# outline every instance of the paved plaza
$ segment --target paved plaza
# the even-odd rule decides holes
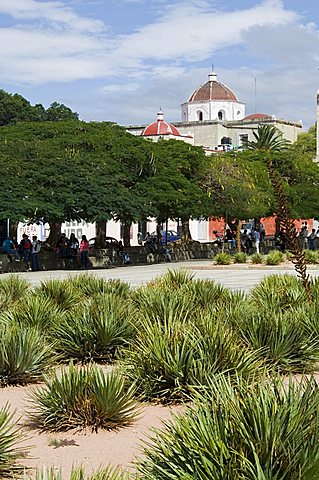
[[[151,280],[163,274],[169,269],[187,269],[193,274],[196,279],[211,279],[233,290],[239,290],[248,291],[266,276],[273,274],[280,274],[289,273],[295,276],[295,271],[293,265],[288,263],[277,266],[270,266],[243,264],[236,264],[228,266],[214,266],[212,260],[193,260],[188,261],[135,266],[131,266],[103,269],[88,270],[88,274],[101,278],[110,279],[119,279],[127,282],[133,286],[138,286]],[[34,285],[39,285],[41,281],[48,279],[64,279],[84,272],[80,270],[57,270],[54,271],[29,272],[14,274],[26,279]],[[309,265],[308,270],[310,276],[315,276],[319,275],[319,265]],[[1,274],[0,279],[8,276],[11,274]]]

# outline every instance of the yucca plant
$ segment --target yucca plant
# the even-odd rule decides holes
[[[194,306],[197,310],[197,316],[200,317],[201,311],[198,312],[198,308],[203,309],[209,309],[209,308],[222,305],[233,304],[240,300],[243,296],[240,294],[235,294],[228,289],[217,283],[212,280],[206,279],[204,280],[198,279],[189,284],[182,288],[182,293],[190,296],[192,302]]]
[[[217,265],[230,265],[232,262],[232,257],[228,254],[224,252],[219,252],[214,256],[214,260]]]
[[[235,263],[239,263],[242,264],[247,262],[248,256],[246,253],[242,252],[238,252],[233,256]]]
[[[81,466],[79,467],[73,467],[69,476],[63,476],[61,470],[57,471],[53,468],[49,469],[45,468],[41,470],[37,469],[34,476],[32,477],[26,474],[24,476],[24,480],[90,480],[129,480],[130,478],[134,479],[128,473],[124,472],[121,468],[117,467],[108,466],[100,469],[90,474],[86,474],[83,467]]]
[[[284,254],[278,250],[273,250],[269,252],[265,259],[267,265],[273,266],[278,265],[284,261]]]
[[[150,288],[154,288],[164,290],[172,291],[180,288],[192,282],[194,275],[189,271],[185,269],[181,269],[179,270],[169,270],[164,274],[149,282],[148,282],[147,286]]]
[[[73,287],[84,295],[90,297],[99,294],[111,294],[119,296],[117,297],[127,298],[130,293],[130,288],[129,284],[118,279],[113,279],[107,280],[103,278],[99,278],[93,275],[85,273],[87,274],[81,274],[74,276],[70,276],[68,279],[68,283]]]
[[[259,253],[254,253],[256,254],[251,255],[250,259],[252,264],[262,264],[264,260],[264,256],[263,255]]]
[[[171,290],[167,289],[162,289],[157,286],[156,288],[147,286],[139,289],[133,294],[133,302],[134,308],[132,315],[137,329],[139,329],[139,323],[143,321],[145,318],[152,319],[160,319],[164,322],[168,320],[186,322],[191,318],[194,313],[194,296],[190,293],[188,289]]]
[[[9,277],[0,280],[0,307],[2,311],[20,300],[24,298],[30,293],[31,287],[29,283],[25,280],[15,275],[10,275]]]
[[[14,422],[13,418],[15,412],[11,413],[10,414],[9,405],[7,404],[0,408],[0,478],[11,477],[19,474],[23,471],[23,467],[17,462],[26,455],[26,448],[18,445],[22,440],[22,435],[19,426]]]
[[[306,301],[306,295],[301,282],[295,275],[284,274],[282,275],[273,275],[265,277],[257,286],[252,289],[249,296],[253,303],[266,311],[272,311],[298,308],[300,305],[304,305]]]
[[[138,464],[138,474],[143,478],[155,480],[178,480],[182,479],[203,480],[273,479],[280,480],[318,479],[319,463],[319,421],[318,406],[319,396],[318,387],[315,381],[302,381],[300,385],[296,385],[291,381],[287,384],[281,379],[265,380],[251,384],[222,375],[212,381],[207,393],[196,398],[194,406],[188,407],[184,414],[174,415],[171,422],[166,421],[161,430],[157,430],[145,445],[143,452],[143,458]]]
[[[57,344],[56,348],[64,359],[76,359],[84,362],[93,360],[98,361],[110,361],[114,359],[123,346],[128,344],[134,338],[134,332],[130,320],[130,307],[129,303],[113,294],[100,294],[93,299],[88,305],[82,306],[67,313],[60,323],[57,323],[54,332]]]
[[[244,341],[248,348],[255,350],[267,363],[283,372],[303,372],[315,370],[319,359],[319,335],[314,333],[310,334],[309,330],[305,326],[305,318],[309,312],[302,308],[287,311],[283,313],[279,311],[263,310],[259,310],[252,308],[241,313],[240,318],[237,318],[236,329],[240,339]]]
[[[314,264],[318,263],[319,260],[318,253],[317,251],[309,250],[304,250],[304,258],[306,263],[309,264]]]
[[[91,428],[93,432],[102,429],[115,429],[122,426],[130,425],[136,418],[139,412],[138,404],[134,398],[135,390],[134,386],[127,387],[123,377],[115,369],[105,374],[101,368],[94,365],[78,368],[71,363],[68,369],[63,368],[60,374],[55,373],[50,377],[45,377],[45,387],[34,390],[31,394],[31,405],[32,411],[29,416],[31,423],[42,429],[49,431],[61,431],[75,428],[82,429]]]
[[[55,324],[59,324],[63,318],[63,313],[50,299],[37,295],[31,295],[16,303],[12,309],[7,314],[8,317],[25,327],[37,327],[45,335],[49,337]]]
[[[62,311],[68,311],[76,307],[83,302],[85,297],[74,287],[66,280],[61,280],[51,279],[41,282],[41,286],[36,289],[36,294],[41,296],[45,298],[51,302]]]
[[[129,349],[125,353],[123,365],[127,375],[137,387],[142,396],[149,400],[155,399],[164,403],[184,399],[194,389],[206,384],[209,378],[216,373],[229,371],[233,373],[240,372],[247,377],[256,373],[263,363],[257,360],[257,355],[240,345],[231,331],[218,317],[218,311],[215,315],[209,314],[195,323],[178,321],[170,318],[163,322],[161,318],[146,318],[139,324],[139,333]]]
[[[0,386],[4,386],[10,384],[21,384],[35,382],[42,378],[43,374],[51,368],[57,360],[52,347],[45,342],[42,332],[35,328],[28,328],[20,325],[13,321],[5,325],[0,326]]]

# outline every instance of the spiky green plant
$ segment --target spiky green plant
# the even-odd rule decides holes
[[[265,259],[267,265],[272,265],[270,266],[278,265],[284,261],[284,254],[281,252],[277,250],[273,250],[269,252]]]
[[[171,318],[164,320],[156,317],[146,318],[140,322],[138,336],[125,353],[123,364],[127,375],[136,385],[142,396],[148,400],[155,399],[165,403],[183,399],[195,388],[199,388],[207,383],[208,379],[214,374],[227,371],[240,372],[247,377],[257,372],[261,364],[256,355],[243,348],[236,340],[231,330],[218,317],[218,312],[207,314],[195,324],[193,321],[189,322],[177,321]]]
[[[60,323],[56,323],[54,334],[57,343],[56,347],[58,351],[64,359],[77,359],[85,362],[90,360],[101,361],[111,361],[116,357],[121,348],[132,340],[134,335],[133,328],[130,321],[130,304],[124,300],[113,294],[101,294],[93,298],[89,305],[81,306],[67,313]]]
[[[41,286],[36,289],[36,294],[41,296],[47,299],[53,303],[58,308],[63,311],[68,311],[76,307],[84,301],[84,296],[74,287],[66,280],[61,280],[52,279],[41,282]]]
[[[22,435],[19,426],[15,423],[13,419],[15,412],[11,413],[10,414],[9,405],[7,404],[0,408],[0,478],[12,477],[19,474],[23,471],[23,467],[17,463],[22,458],[26,455],[26,447],[18,446],[22,439]]]
[[[182,293],[190,296],[191,301],[196,309],[196,314],[198,318],[202,312],[198,312],[198,309],[208,309],[212,307],[229,304],[234,304],[242,298],[242,294],[235,294],[226,288],[212,280],[206,279],[199,279],[194,281],[182,288]]]
[[[319,463],[319,421],[318,406],[319,396],[318,387],[315,381],[302,381],[300,385],[296,385],[291,381],[287,384],[284,380],[276,379],[248,384],[239,379],[235,381],[223,375],[212,381],[205,397],[201,396],[195,400],[195,405],[188,408],[184,414],[174,415],[171,422],[166,421],[162,429],[156,431],[146,444],[143,453],[143,458],[138,464],[138,474],[143,478],[155,480],[178,480],[182,479],[203,480],[273,479],[280,480],[318,479]]]
[[[235,263],[239,263],[241,264],[246,263],[248,259],[248,255],[246,253],[242,252],[238,252],[233,256]]]
[[[31,287],[29,283],[25,280],[16,275],[10,275],[9,277],[0,280],[0,307],[2,311],[20,300],[25,298],[30,292]]]
[[[126,473],[121,468],[109,466],[100,469],[90,474],[85,474],[84,468],[82,466],[78,467],[73,467],[69,476],[68,475],[68,480],[128,480],[133,477]],[[34,477],[31,477],[25,473],[24,480],[33,480],[33,478],[36,480],[67,480],[66,476],[62,476],[62,472],[60,469],[57,473],[54,468],[47,469],[45,468],[41,470],[37,469]]]
[[[264,278],[257,286],[252,289],[249,296],[253,303],[265,311],[272,311],[299,308],[298,307],[306,302],[306,295],[299,280],[295,276],[287,274],[281,275],[271,275]]]
[[[93,275],[87,273],[85,274],[81,274],[74,276],[70,276],[68,279],[68,283],[73,287],[84,295],[90,297],[99,294],[111,294],[119,296],[117,297],[127,298],[130,293],[130,287],[128,283],[124,282],[119,279],[113,279],[107,280],[103,278],[99,278]]]
[[[21,325],[25,327],[37,327],[42,333],[49,337],[55,324],[59,324],[63,318],[63,313],[50,299],[37,295],[31,295],[16,303],[12,309],[8,312],[7,316]]]
[[[122,426],[130,425],[136,418],[139,412],[138,405],[134,398],[135,386],[127,387],[123,377],[115,370],[105,373],[102,369],[94,365],[78,368],[71,363],[68,369],[63,368],[60,374],[55,373],[50,377],[45,377],[45,387],[34,390],[31,394],[31,405],[32,411],[29,416],[32,423],[42,429],[49,431],[62,431],[74,428],[83,429],[90,428],[94,431],[101,429],[115,429]]]
[[[306,372],[315,370],[319,360],[319,335],[314,333],[310,335],[308,330],[305,326],[305,318],[309,313],[307,308],[302,308],[284,312],[267,310],[259,310],[252,308],[250,310],[242,311],[240,317],[235,320],[237,333],[249,348],[255,350],[267,363],[283,372]]]
[[[251,258],[251,263],[254,264],[262,264],[264,260],[264,256],[263,255],[259,253],[254,253],[256,254],[251,255],[250,260]]]
[[[192,282],[194,275],[189,270],[183,269],[178,270],[169,270],[164,274],[160,276],[149,282],[148,282],[147,286],[150,288],[160,289],[170,291],[177,290],[186,285]]]
[[[230,265],[232,262],[232,257],[228,254],[223,252],[219,252],[214,256],[214,260],[217,265]]]
[[[53,351],[52,347],[46,343],[41,332],[34,327],[30,328],[22,326],[13,321],[5,325],[0,326],[0,385],[3,386],[10,384],[21,384],[35,382],[42,378],[43,374],[51,368],[57,360],[57,358]]]
[[[318,253],[317,251],[308,250],[304,250],[304,258],[306,263],[309,264],[314,264],[318,263],[319,260]]]

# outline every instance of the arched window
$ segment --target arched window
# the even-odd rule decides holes
[[[224,117],[223,112],[224,111],[219,111],[218,114],[218,120],[223,120]]]
[[[198,121],[203,121],[203,112],[202,111],[198,111]]]

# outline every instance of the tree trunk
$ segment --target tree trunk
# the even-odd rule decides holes
[[[52,246],[55,246],[61,234],[61,230],[62,222],[57,222],[51,221],[53,222],[49,222],[50,229],[50,233],[48,239],[47,238],[47,243]]]
[[[9,230],[8,235],[9,233],[11,240],[13,237],[17,237],[17,234],[18,222],[10,222]]]
[[[125,222],[123,226],[123,239],[124,247],[130,247],[131,233],[131,228],[132,222]]]
[[[95,247],[98,248],[105,248],[106,234],[106,221],[97,221],[96,224],[96,236]]]
[[[161,223],[159,219],[157,219],[156,228],[156,244],[160,244],[162,239],[161,230]]]
[[[237,250],[239,254],[241,251],[241,234],[242,220],[239,220],[237,226],[236,234],[237,246]]]
[[[182,227],[181,241],[184,243],[188,243],[188,242],[192,241],[192,238],[190,230],[189,222],[189,218],[187,217],[181,217]]]

